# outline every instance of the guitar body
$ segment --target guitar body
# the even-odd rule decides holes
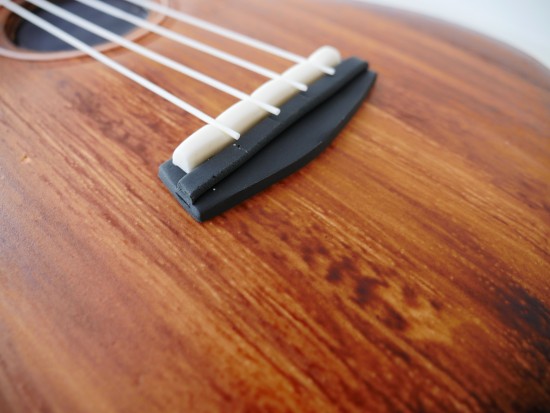
[[[474,411],[538,412],[550,409],[550,73],[534,61],[496,42],[432,20],[353,2],[220,0],[171,2],[184,11],[306,56],[324,43],[338,47],[344,57],[355,55],[368,60],[380,77],[370,96],[333,144],[303,169],[220,216],[200,225],[187,215],[157,178],[157,169],[180,142],[202,123],[89,58],[37,62],[0,58],[0,412],[297,412]],[[234,99],[120,48],[108,55],[214,116],[234,103]],[[149,34],[137,40],[142,44],[248,92],[266,80]],[[163,24],[281,72],[291,64],[167,19]]]

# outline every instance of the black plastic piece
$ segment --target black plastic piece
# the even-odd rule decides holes
[[[198,221],[205,221],[223,212],[292,173],[310,161],[329,145],[334,138],[350,119],[366,96],[374,83],[377,74],[369,71],[366,63],[356,58],[350,58],[338,65],[335,76],[325,76],[310,87],[307,93],[296,96],[284,105],[279,116],[265,119],[240,138],[236,144],[225,149],[188,174],[172,164],[171,159],[160,166],[159,176],[182,206]]]
[[[282,106],[279,116],[272,116],[259,123],[239,139],[237,143],[225,149],[217,155],[208,160],[191,172],[180,179],[177,186],[179,195],[188,203],[193,203],[204,193],[246,162],[282,132],[320,104],[325,101],[340,90],[354,78],[368,68],[367,63],[358,59],[352,58],[340,64],[336,73],[332,76],[325,76],[309,87],[307,93],[301,93]]]

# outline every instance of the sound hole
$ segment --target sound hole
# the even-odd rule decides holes
[[[17,47],[35,51],[50,52],[73,50],[71,46],[30,23],[24,20],[19,19],[17,24],[7,25],[13,27],[8,35]],[[125,21],[113,17],[94,9],[72,0],[63,0],[54,2],[64,9],[86,19],[119,35],[124,35],[136,27]],[[29,9],[35,14],[74,36],[80,40],[90,45],[99,45],[106,42],[106,40],[72,24],[43,10],[30,6]],[[110,0],[106,3],[142,18],[147,17],[147,11],[140,7],[121,0]]]

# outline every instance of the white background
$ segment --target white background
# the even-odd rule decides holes
[[[485,34],[509,44],[532,56],[550,69],[550,0],[360,0],[368,2],[417,12],[452,22]]]

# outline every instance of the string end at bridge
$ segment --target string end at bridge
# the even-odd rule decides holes
[[[183,208],[195,219],[200,222],[210,219],[243,201],[294,172],[314,158],[328,146],[360,106],[375,82],[376,74],[368,69],[367,62],[351,57],[338,65],[333,76],[324,76],[310,85],[307,94],[297,94],[281,106],[281,115],[275,118],[269,117],[263,119],[242,135],[238,142],[232,142],[224,137],[226,145],[215,137],[217,131],[205,127],[196,132],[197,139],[185,141],[176,150],[173,157],[160,166],[158,175]],[[196,159],[181,155],[197,143],[200,149],[200,141],[209,140],[224,147],[218,154],[207,154],[208,159],[195,165]]]

